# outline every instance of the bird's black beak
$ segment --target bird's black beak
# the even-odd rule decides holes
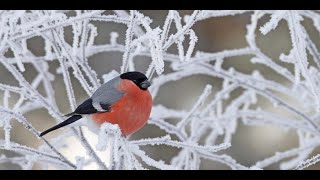
[[[141,89],[145,89],[144,90],[148,89],[148,87],[152,84],[147,80],[145,80],[141,82],[140,85]]]

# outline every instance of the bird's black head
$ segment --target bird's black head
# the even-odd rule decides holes
[[[146,76],[142,73],[135,71],[133,72],[127,72],[120,75],[120,78],[123,79],[127,79],[133,81],[139,88],[143,90],[147,90],[150,85],[151,85]]]

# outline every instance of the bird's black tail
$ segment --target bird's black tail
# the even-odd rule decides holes
[[[74,113],[76,112],[73,112],[63,115],[64,117],[68,117],[76,114]]]
[[[80,115],[74,115],[72,116],[66,120],[57,125],[53,127],[48,129],[45,131],[41,133],[40,132],[40,137],[50,132],[65,126],[70,124],[82,118],[82,116]]]

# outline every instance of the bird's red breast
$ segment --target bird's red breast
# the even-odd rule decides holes
[[[142,128],[146,123],[150,115],[152,107],[152,98],[150,92],[147,90],[142,90],[130,80],[122,79],[117,87],[118,90],[124,93],[123,97],[111,106],[111,111],[104,113],[100,113],[92,115],[92,119],[99,125],[103,124],[104,122],[108,122],[114,124],[118,124],[123,134],[126,135],[132,134]]]

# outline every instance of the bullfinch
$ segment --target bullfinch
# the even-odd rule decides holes
[[[152,107],[152,98],[148,88],[151,85],[147,78],[143,73],[137,72],[126,72],[114,78],[100,86],[93,94],[91,97],[78,106],[74,112],[64,115],[69,118],[57,125],[41,133],[40,137],[52,131],[68,125],[73,127],[85,125],[94,133],[98,133],[100,125],[106,122],[117,124],[120,128],[123,135],[127,136],[141,129],[146,123],[150,115]]]

